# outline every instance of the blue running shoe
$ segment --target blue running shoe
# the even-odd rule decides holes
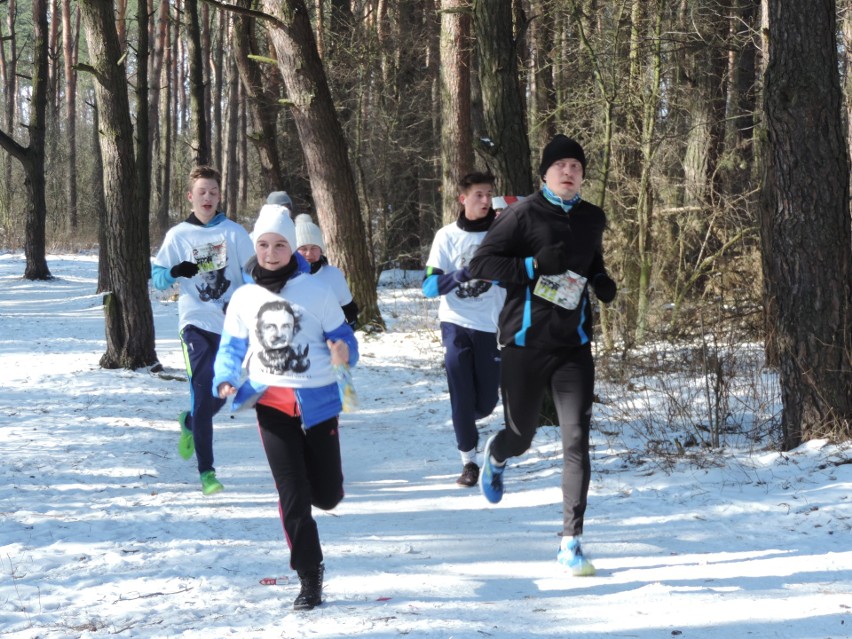
[[[491,503],[497,503],[501,501],[504,492],[503,483],[503,473],[505,469],[505,463],[502,465],[495,464],[491,456],[491,448],[497,434],[493,434],[486,442],[483,453],[483,464],[480,477],[480,486],[483,496]]]
[[[557,561],[568,568],[574,576],[593,576],[596,572],[592,562],[584,556],[579,537],[563,537],[557,556]]]

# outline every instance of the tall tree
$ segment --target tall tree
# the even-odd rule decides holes
[[[258,153],[260,162],[261,189],[266,193],[281,189],[282,166],[278,148],[277,118],[281,107],[278,103],[280,84],[273,76],[278,76],[273,70],[265,75],[256,59],[259,54],[256,35],[256,20],[251,17],[238,16],[234,18],[232,33],[232,41],[234,48],[234,58],[249,106],[254,131],[250,138]],[[247,8],[251,5],[251,0],[237,0],[238,5]],[[275,68],[267,65],[270,70]]]
[[[77,58],[77,50],[75,46],[75,39],[77,28],[72,22],[71,0],[62,0],[61,8],[64,70],[65,82],[66,132],[66,141],[68,157],[68,171],[66,179],[66,201],[68,225],[72,231],[76,229],[78,224],[77,213],[78,202],[77,191],[77,148],[76,141],[77,97],[76,93],[77,85],[77,79],[75,67]]]
[[[474,164],[471,123],[471,58],[470,51],[472,43],[470,39],[471,9],[470,0],[441,0],[440,78],[441,90],[441,147],[443,218],[445,224],[451,223],[458,213],[457,186],[461,177],[472,170]]]
[[[486,129],[484,133],[489,142],[483,145],[483,154],[487,158],[486,162],[496,177],[497,192],[512,194],[530,194],[533,190],[530,157],[529,139],[527,133],[525,105],[519,80],[517,59],[518,53],[513,31],[512,4],[503,0],[478,0],[474,5],[474,20],[477,49],[479,53],[480,83]]]
[[[554,47],[553,18],[553,0],[530,0],[530,29],[529,50],[532,68],[529,79],[530,89],[529,111],[531,115],[529,119],[532,147],[542,149],[557,131],[554,116],[556,105],[554,82],[554,69],[552,53]]]
[[[354,297],[362,309],[360,321],[376,328],[384,327],[378,306],[375,281],[367,247],[364,227],[345,138],[331,96],[304,0],[263,0],[264,10],[277,21],[269,27],[269,36],[277,55],[278,64],[291,102],[290,110],[293,116],[302,146],[320,223],[325,231],[330,259],[341,268],[346,276]]]
[[[0,44],[7,41],[10,54],[6,56],[6,46],[0,46],[0,75],[2,79],[5,101],[3,105],[4,120],[3,124],[11,136],[16,118],[16,110],[18,87],[17,66],[18,60],[16,26],[17,8],[17,0],[8,0],[8,8],[6,28],[8,29],[5,34],[0,27]],[[0,204],[6,208],[6,213],[11,207],[12,181],[12,156],[8,155],[4,157],[3,167],[4,179],[0,196]]]
[[[162,57],[155,66],[161,69],[154,77],[160,80],[153,84],[163,88],[158,90],[158,107],[159,115],[156,120],[159,133],[156,140],[158,151],[157,191],[159,200],[156,215],[156,227],[160,237],[164,236],[170,225],[169,213],[170,207],[173,127],[176,119],[172,87],[174,78],[175,68],[173,62],[174,48],[172,44],[172,22],[169,18],[168,3],[162,3],[167,9],[160,13],[157,40],[160,44],[157,48],[162,51]]]
[[[31,101],[29,109],[29,142],[26,148],[0,129],[0,146],[21,163],[25,173],[25,182],[29,203],[24,244],[26,261],[24,278],[34,280],[52,279],[46,260],[45,231],[46,213],[45,149],[48,78],[48,35],[47,0],[32,0],[33,26],[33,62],[31,88]]]
[[[136,81],[135,91],[136,97],[136,170],[137,184],[136,195],[138,199],[139,213],[144,216],[145,222],[140,229],[142,245],[142,249],[146,254],[150,254],[149,224],[148,224],[151,196],[152,151],[149,115],[149,67],[150,55],[149,34],[151,23],[151,15],[148,10],[147,0],[137,0],[137,12]]]
[[[209,124],[204,76],[205,67],[201,36],[201,27],[198,6],[198,0],[184,0],[189,59],[189,93],[191,116],[192,146],[195,153],[194,162],[198,165],[208,164],[212,161]]]
[[[88,68],[94,79],[96,101],[100,120],[100,147],[103,157],[103,189],[106,206],[106,249],[111,289],[104,297],[105,322],[107,350],[99,363],[105,368],[123,368],[133,369],[156,365],[154,325],[147,284],[150,270],[150,258],[144,238],[147,234],[147,210],[142,212],[137,193],[138,183],[127,81],[124,69],[112,0],[80,0],[90,59]]]
[[[774,324],[780,367],[780,382],[783,408],[782,425],[784,450],[796,447],[804,440],[821,437],[852,438],[852,260],[850,250],[849,171],[837,59],[836,7],[834,0],[813,0],[805,4],[768,0],[768,19],[770,35],[764,93],[766,141],[761,228],[764,276],[769,304],[775,305]]]

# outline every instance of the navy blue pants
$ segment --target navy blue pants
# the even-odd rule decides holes
[[[499,400],[500,364],[501,359],[495,333],[465,328],[449,322],[441,322],[442,340],[445,352],[445,366],[448,380],[454,429],[459,450],[465,452],[476,448],[479,438],[475,421],[491,414]]]
[[[591,471],[589,444],[595,370],[590,344],[581,347],[543,351],[514,347],[503,348],[503,364],[502,387],[505,418],[505,427],[498,433],[491,450],[492,456],[498,461],[521,455],[529,449],[537,429],[545,390],[549,385],[558,416],[563,450],[562,490],[563,494],[563,536],[582,535]]]
[[[279,496],[279,512],[291,554],[290,567],[298,572],[310,571],[324,560],[316,522],[312,516],[312,506],[325,510],[332,510],[344,497],[343,480],[337,418],[328,419],[304,431],[300,417],[293,417],[269,406],[257,404],[256,409],[261,439]]]
[[[187,324],[180,333],[187,373],[189,378],[191,410],[186,425],[193,433],[195,452],[199,473],[214,470],[213,439],[213,418],[226,401],[212,396],[213,366],[220,341],[220,335]]]

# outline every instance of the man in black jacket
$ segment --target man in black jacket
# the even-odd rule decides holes
[[[490,437],[485,446],[480,486],[484,496],[493,504],[502,500],[505,460],[527,452],[537,429],[540,410],[546,389],[549,385],[559,418],[563,447],[563,538],[556,558],[576,575],[593,575],[594,567],[584,555],[580,544],[590,478],[589,434],[594,384],[594,363],[591,352],[592,322],[589,287],[604,304],[615,298],[616,286],[605,270],[601,242],[606,223],[604,211],[579,197],[586,167],[585,153],[579,143],[561,134],[554,137],[543,150],[540,172],[544,184],[540,191],[503,211],[491,228],[471,262],[470,271],[473,277],[500,281],[506,288],[507,298],[499,319],[498,339],[502,349],[501,385],[505,416],[505,428]]]

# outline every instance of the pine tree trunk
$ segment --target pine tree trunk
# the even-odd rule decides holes
[[[158,141],[159,157],[157,182],[159,202],[156,217],[156,227],[160,237],[164,237],[170,225],[172,146],[173,128],[176,117],[175,112],[172,88],[174,78],[173,49],[171,45],[171,36],[170,21],[166,12],[165,17],[161,13],[160,30],[163,53],[160,73],[155,77],[162,78],[162,88],[159,94],[159,132]]]
[[[766,149],[761,228],[764,274],[769,304],[774,304],[775,335],[778,348],[783,409],[782,424],[784,450],[794,448],[803,441],[824,437],[848,440],[852,435],[852,268],[849,205],[849,172],[837,60],[835,3],[830,0],[813,0],[805,4],[773,0],[768,1],[770,38],[764,92]]]
[[[477,46],[480,60],[480,82],[483,104],[483,112],[487,135],[492,144],[484,145],[486,162],[497,178],[495,186],[497,193],[526,195],[533,191],[529,142],[527,134],[525,106],[519,80],[512,20],[512,5],[504,0],[480,0],[474,4],[474,20]]]
[[[76,61],[76,49],[74,45],[76,33],[71,17],[71,0],[62,0],[61,12],[62,16],[63,54],[65,79],[66,131],[66,141],[68,157],[66,196],[67,215],[68,225],[72,232],[76,230],[78,225],[77,168],[76,123],[77,116],[76,101],[77,79],[75,67]]]
[[[150,20],[147,8],[147,0],[137,0],[137,37],[136,54],[137,58],[135,90],[136,100],[136,172],[137,184],[136,195],[138,199],[139,212],[145,222],[140,227],[142,245],[139,249],[150,256],[149,219],[151,192],[152,150],[149,123],[149,77],[148,73],[150,56],[149,47],[149,38]]]
[[[103,157],[103,188],[107,215],[106,252],[112,288],[105,296],[105,314],[107,349],[100,362],[102,367],[135,369],[156,364],[153,318],[147,286],[150,270],[150,256],[146,249],[147,215],[141,209],[136,191],[138,186],[127,80],[123,65],[116,65],[121,56],[112,3],[104,0],[81,0],[80,5],[83,17],[94,78],[95,93],[100,119],[100,146]]]
[[[471,62],[470,13],[471,7],[470,0],[441,0],[440,76],[441,92],[441,114],[442,218],[445,225],[456,219],[459,210],[458,199],[458,183],[462,176],[473,170],[474,162],[472,146],[470,68]]]
[[[195,156],[194,161],[196,165],[205,165],[211,163],[209,122],[207,109],[206,92],[204,77],[204,68],[205,60],[201,40],[201,28],[198,7],[198,0],[183,0],[186,13],[186,23],[189,64],[189,95],[191,116],[190,121],[192,129],[191,138]]]
[[[254,19],[235,16],[233,27],[234,58],[249,106],[253,131],[251,140],[258,153],[260,164],[260,188],[264,193],[282,189],[280,182],[283,171],[277,143],[278,139],[277,120],[280,109],[277,99],[278,84],[266,88],[263,75],[257,63],[248,57],[257,52],[257,44],[253,41]],[[240,0],[239,4],[246,7],[251,5],[251,0]]]
[[[17,0],[9,0],[6,19],[7,33],[2,34],[3,40],[7,41],[11,55],[6,56],[6,46],[0,46],[0,57],[5,101],[3,105],[4,123],[6,130],[12,134],[17,115],[17,104],[18,80],[17,68],[18,64],[16,27],[17,5]],[[0,197],[0,204],[8,208],[4,213],[8,214],[13,190],[13,171],[12,160],[10,156],[3,156],[3,174],[2,193]]]
[[[239,168],[237,162],[239,122],[241,100],[239,76],[235,60],[231,57],[228,67],[228,78],[227,82],[228,94],[227,124],[222,175],[226,209],[228,216],[232,219],[237,219],[238,205]],[[232,23],[231,28],[235,28]]]
[[[371,263],[352,170],[342,129],[335,110],[315,41],[304,0],[263,0],[264,10],[279,20],[280,24],[269,28],[269,36],[277,55],[279,67],[292,103],[291,110],[302,146],[320,224],[323,229],[330,260],[344,272],[355,300],[361,308],[359,321],[376,329],[385,328],[378,307],[374,271]]]
[[[32,93],[30,108],[29,143],[22,161],[25,173],[25,184],[30,204],[27,217],[24,248],[26,260],[24,279],[41,280],[52,279],[46,260],[45,232],[46,212],[45,150],[48,89],[48,39],[47,0],[33,0],[32,6],[33,16],[34,58],[31,87]]]

